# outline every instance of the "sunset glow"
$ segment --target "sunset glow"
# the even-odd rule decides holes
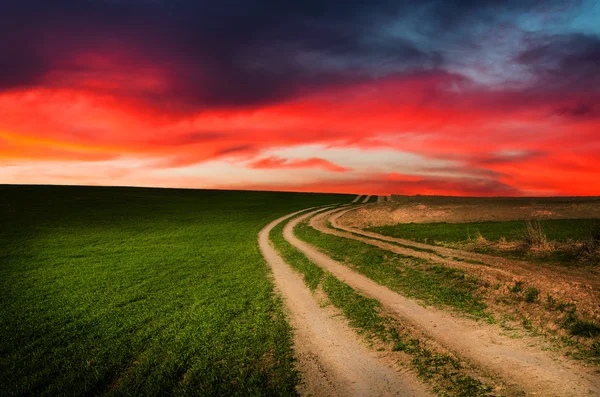
[[[3,6],[0,23],[3,40],[0,47],[0,183],[75,184],[309,191],[380,194],[525,195],[600,195],[600,22],[600,4],[596,1],[406,1],[301,2],[294,6],[285,2],[107,1],[24,1]]]

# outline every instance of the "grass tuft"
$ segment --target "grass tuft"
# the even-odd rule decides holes
[[[539,296],[539,290],[534,287],[529,287],[526,292],[525,295],[525,301],[529,303],[533,303],[536,302]]]
[[[588,236],[584,239],[581,247],[578,253],[578,256],[581,262],[590,263],[596,265],[600,264],[600,223],[594,223],[590,228],[590,232]]]
[[[592,338],[600,336],[600,327],[596,324],[590,321],[577,319],[570,324],[569,328],[571,335]]]
[[[525,223],[525,230],[524,230],[521,243],[522,243],[522,249],[526,250],[530,250],[536,252],[550,252],[554,250],[554,246],[548,239],[543,229],[542,224],[539,220],[532,221],[528,220]]]
[[[524,285],[523,281],[517,281],[514,286],[510,288],[510,292],[515,293],[519,293],[523,291],[523,287]]]
[[[591,351],[594,357],[599,358],[600,358],[600,339],[595,341],[594,341],[591,346]]]

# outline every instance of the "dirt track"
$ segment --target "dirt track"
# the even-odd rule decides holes
[[[549,293],[556,297],[577,303],[580,307],[591,313],[597,313],[598,308],[589,302],[597,302],[596,294],[600,287],[600,277],[595,277],[591,275],[589,270],[564,267],[546,264],[542,266],[524,261],[509,259],[483,254],[432,245],[386,236],[377,233],[366,231],[344,224],[344,215],[356,209],[355,207],[348,209],[338,209],[330,211],[326,214],[314,218],[311,224],[321,232],[335,235],[360,241],[395,253],[417,257],[449,266],[464,269],[479,277],[494,273],[498,279],[506,281],[527,280],[530,285],[534,285],[544,292]],[[334,229],[329,228],[323,220],[326,215]],[[483,264],[465,262],[465,260],[477,261]],[[389,243],[398,243],[404,246],[393,245]],[[424,249],[430,252],[420,251]]]
[[[584,371],[581,366],[563,358],[557,354],[542,351],[532,346],[537,344],[533,338],[513,339],[500,335],[498,327],[456,317],[437,309],[424,307],[355,272],[348,267],[331,259],[308,244],[301,241],[293,235],[293,228],[295,224],[311,216],[314,212],[299,217],[291,221],[284,230],[284,237],[315,263],[329,271],[337,277],[365,295],[379,300],[385,308],[399,318],[406,320],[422,329],[424,333],[458,355],[490,375],[496,375],[503,379],[508,387],[515,390],[523,389],[527,394],[549,396],[573,396],[600,395],[600,379]]]
[[[298,213],[294,213],[280,218],[267,225],[259,234],[259,246],[264,257],[272,269],[276,285],[283,298],[294,331],[294,344],[298,362],[298,366],[304,381],[299,391],[302,395],[323,396],[428,396],[433,395],[411,374],[394,370],[385,364],[359,340],[357,336],[331,307],[321,308],[299,275],[283,260],[271,246],[269,242],[269,233],[277,224]]]
[[[521,273],[525,276],[529,276],[531,271],[536,271],[536,276],[539,271],[540,266],[524,261],[502,258],[490,255],[483,254],[450,248],[437,246],[404,239],[386,236],[347,225],[341,220],[348,213],[357,209],[355,208],[332,211],[329,220],[334,227],[347,232],[361,235],[367,237],[401,244],[405,246],[414,247],[418,249],[424,249],[434,251],[445,256],[457,257],[470,260],[480,261],[497,268],[510,268],[512,272]],[[569,277],[572,281],[574,275],[578,282],[588,282],[592,281],[584,275],[579,276],[574,274],[572,269],[569,269]],[[552,273],[557,274],[563,273],[566,269],[556,266],[552,266]],[[592,286],[600,290],[600,284]],[[545,265],[546,268],[551,265]],[[431,257],[426,258],[431,260]]]

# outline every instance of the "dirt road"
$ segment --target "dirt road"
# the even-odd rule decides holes
[[[267,225],[259,234],[259,247],[268,264],[272,269],[276,286],[283,297],[287,313],[294,331],[294,346],[298,361],[298,366],[303,378],[303,383],[299,391],[301,395],[322,396],[428,396],[432,395],[411,373],[399,372],[389,367],[380,360],[374,352],[370,351],[355,333],[331,306],[323,308],[319,305],[299,274],[286,264],[269,243],[269,233],[277,224],[299,213],[295,213],[280,218]]]
[[[542,266],[524,261],[504,258],[472,252],[426,244],[394,237],[386,236],[345,225],[342,221],[344,215],[353,209],[339,208],[314,218],[311,224],[321,232],[357,240],[395,253],[417,257],[449,266],[464,269],[478,276],[494,273],[501,280],[510,281],[523,280],[560,299],[564,298],[577,303],[582,307],[589,306],[586,302],[595,302],[597,299],[595,294],[600,288],[600,277],[591,277],[587,269],[578,269],[546,264]],[[325,216],[331,224],[334,229],[328,227],[325,221]],[[403,245],[399,246],[392,243]]]
[[[312,261],[366,296],[377,299],[391,313],[398,318],[406,320],[418,327],[427,335],[489,375],[501,377],[508,387],[516,390],[521,389],[531,395],[556,396],[575,396],[600,395],[600,379],[583,370],[581,365],[572,362],[556,354],[538,349],[533,338],[513,339],[502,335],[497,327],[454,316],[435,308],[425,308],[416,303],[354,271],[347,266],[333,260],[310,245],[296,238],[293,233],[293,226],[316,213],[310,212],[294,219],[284,228],[284,237]]]

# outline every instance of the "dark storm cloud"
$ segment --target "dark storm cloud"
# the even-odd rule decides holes
[[[0,43],[0,90],[3,90],[16,88],[33,86],[41,83],[44,73],[48,70],[48,66],[43,58],[39,57],[34,51],[28,50],[21,48],[12,49],[7,47],[5,43]]]
[[[148,141],[150,144],[162,146],[166,145],[173,146],[184,146],[196,144],[204,144],[227,139],[230,134],[218,132],[203,131],[201,132],[194,132],[185,134],[178,136],[171,136],[167,139],[156,139]]]
[[[254,153],[259,151],[259,149],[256,145],[248,144],[243,144],[245,145],[240,145],[230,146],[219,150],[217,154],[219,156],[236,153]]]
[[[444,69],[446,58],[442,38],[452,34],[459,36],[458,42],[467,47],[477,42],[477,35],[470,27],[507,15],[515,15],[540,5],[538,1],[387,1],[316,1],[286,2],[265,0],[256,2],[233,0],[217,2],[194,1],[74,0],[43,1],[29,0],[5,5],[0,17],[0,33],[7,38],[0,46],[0,91],[27,86],[73,84],[73,79],[87,77],[99,67],[94,61],[74,61],[80,53],[91,52],[106,55],[117,71],[129,68],[131,74],[154,66],[166,83],[159,89],[152,87],[110,89],[112,94],[132,97],[173,109],[195,109],[209,107],[231,107],[272,103],[328,86],[379,78],[390,74]],[[535,46],[521,57],[522,62],[543,65],[546,58],[559,50],[552,40]],[[563,57],[563,69],[582,67],[576,52]],[[406,23],[407,29],[417,29],[419,39],[400,30],[407,15],[414,18]],[[394,21],[399,24],[400,31],[392,35],[381,29]],[[547,2],[548,6],[563,2]],[[545,73],[543,68],[535,71]]]
[[[574,119],[600,118],[600,106],[590,103],[575,103],[577,104],[559,107],[554,113],[558,115]]]
[[[491,153],[472,159],[472,163],[475,164],[484,166],[487,165],[510,164],[521,163],[542,157],[548,154],[538,150],[523,150],[525,151],[505,152],[495,153]]]
[[[429,178],[425,178],[419,181],[395,182],[392,184],[394,191],[402,191],[402,189],[409,189],[413,191],[420,191],[427,190],[435,192],[458,192],[463,195],[471,196],[515,196],[523,193],[520,190],[514,187],[497,180],[468,178],[447,178],[441,179]]]
[[[594,35],[576,34],[556,34],[554,35],[532,35],[528,44],[528,48],[519,56],[518,61],[528,66],[543,84],[539,85],[545,89],[552,90],[559,89],[563,92],[600,93],[600,37]],[[586,106],[578,104],[564,110],[573,115],[586,113]]]

